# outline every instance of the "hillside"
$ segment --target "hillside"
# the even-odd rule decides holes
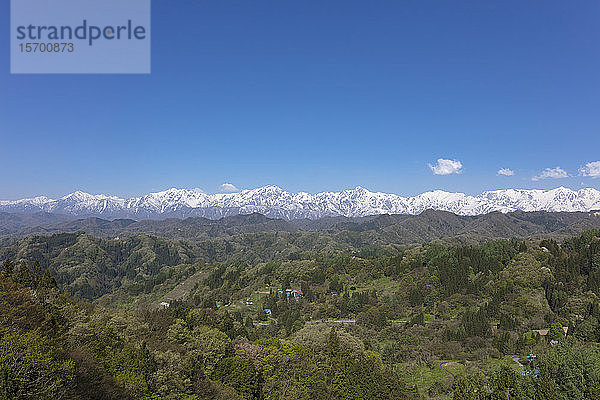
[[[462,216],[443,211],[427,210],[418,215],[383,215],[357,218],[337,217],[327,217],[315,220],[303,219],[289,221],[267,217],[260,214],[239,215],[213,220],[197,217],[183,219],[145,220],[137,221],[129,219],[107,220],[95,217],[83,219],[68,219],[64,216],[44,213],[32,214],[0,213],[0,231],[5,236],[21,237],[34,234],[72,233],[81,231],[94,236],[105,238],[129,237],[142,234],[156,235],[168,238],[199,241],[250,233],[264,233],[287,232],[292,233],[319,232],[331,235],[361,237],[365,245],[394,243],[399,244],[420,243],[450,237],[458,237],[473,241],[501,238],[522,238],[537,235],[573,235],[589,229],[600,228],[600,214],[596,212],[525,212],[519,211],[508,213],[495,212],[476,216]]]
[[[595,398],[600,384],[598,343],[600,339],[600,229],[560,240],[496,240],[474,245],[447,245],[432,243],[408,246],[386,245],[357,248],[342,239],[384,231],[405,220],[399,217],[385,217],[380,221],[361,221],[364,231],[251,233],[195,242],[144,235],[116,240],[100,239],[80,232],[26,237],[0,251],[0,332],[4,377],[0,385],[9,396],[33,389],[53,398],[94,399],[258,399],[279,398],[284,391],[295,398],[334,399],[496,399],[510,393],[511,398],[546,399]],[[458,225],[465,232],[476,220],[446,213],[424,213],[435,229]],[[533,225],[556,229],[571,223],[573,216],[553,218],[527,215]],[[524,233],[534,229],[519,219]]]

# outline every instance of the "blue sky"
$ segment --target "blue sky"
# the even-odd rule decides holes
[[[410,195],[433,189],[478,193],[484,190],[506,188],[600,187],[600,180],[580,175],[579,169],[600,158],[600,4],[596,1],[505,1],[501,2],[363,1],[177,1],[154,0],[152,6],[152,73],[148,75],[10,75],[8,1],[0,4],[5,36],[0,43],[0,199],[13,199],[42,194],[58,197],[74,190],[130,196],[173,187],[199,188],[215,193],[225,181],[243,189],[272,183],[291,191],[342,190],[360,185],[373,190]],[[560,167],[569,177],[531,180],[546,168]],[[460,174],[435,175],[452,164],[436,165],[438,158],[461,162]],[[512,169],[514,176],[496,175],[501,168]],[[564,175],[558,169],[546,175]]]

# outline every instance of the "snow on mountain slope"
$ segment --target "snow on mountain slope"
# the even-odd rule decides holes
[[[519,210],[528,211],[587,211],[600,209],[600,191],[590,188],[576,191],[562,187],[551,190],[521,190],[515,189],[488,191],[476,196],[437,190],[410,197],[369,191],[361,187],[340,192],[304,193],[290,193],[276,186],[267,186],[228,194],[207,194],[198,189],[172,189],[128,199],[104,195],[93,195],[78,191],[57,199],[50,199],[44,196],[14,201],[0,201],[0,211],[33,213],[41,211],[71,215],[80,217],[99,216],[106,218],[150,218],[157,219],[171,217],[183,218],[193,216],[199,216],[214,219],[232,215],[257,212],[268,216],[287,219],[309,218],[313,219],[328,216],[339,216],[356,217],[381,214],[418,214],[428,209],[449,211],[461,215],[478,215],[496,211],[507,212]]]

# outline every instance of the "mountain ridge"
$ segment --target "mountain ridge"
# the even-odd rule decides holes
[[[104,219],[97,217],[70,219],[50,214],[20,214],[0,213],[0,238],[14,238],[38,235],[84,232],[92,236],[113,239],[132,237],[140,235],[151,235],[173,239],[200,241],[231,237],[248,234],[273,234],[284,233],[296,235],[315,234],[343,237],[340,241],[360,247],[375,243],[382,245],[393,243],[400,244],[420,243],[447,238],[476,242],[505,238],[559,237],[577,234],[589,229],[600,229],[600,212],[547,212],[543,211],[529,212],[518,211],[507,213],[495,212],[473,216],[463,216],[445,211],[427,210],[418,215],[395,214],[353,218],[345,217],[326,217],[314,220],[302,219],[287,221],[280,218],[271,218],[257,213],[235,215],[214,220],[201,217],[189,217],[184,219],[170,218],[160,220]]]
[[[585,212],[600,209],[600,191],[592,188],[574,190],[562,187],[550,190],[528,189],[511,189],[486,191],[476,196],[467,195],[463,193],[434,190],[410,197],[404,197],[394,194],[370,191],[362,187],[336,192],[323,192],[312,194],[304,192],[292,193],[272,185],[226,194],[207,194],[198,189],[170,189],[127,199],[103,194],[93,195],[79,190],[54,200],[44,196],[11,201],[0,201],[0,212],[33,214],[41,212],[81,217],[144,219],[156,219],[202,217],[213,220],[235,215],[259,213],[272,218],[279,218],[289,221],[299,219],[316,219],[340,216],[353,218],[389,214],[417,215],[429,209],[440,211],[446,211],[465,216],[481,215],[497,211],[504,213],[516,211]]]

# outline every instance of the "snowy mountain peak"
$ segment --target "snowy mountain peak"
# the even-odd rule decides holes
[[[550,190],[534,190],[512,189],[488,191],[476,196],[438,190],[429,191],[412,197],[403,197],[393,194],[370,191],[360,186],[339,192],[325,192],[314,194],[304,192],[290,193],[275,185],[268,186],[226,194],[207,194],[199,189],[181,189],[173,188],[127,199],[100,194],[94,195],[79,190],[56,200],[42,196],[14,201],[0,201],[0,211],[33,213],[41,211],[65,214],[81,217],[94,216],[110,218],[159,219],[170,217],[184,218],[192,216],[200,216],[213,219],[239,214],[261,213],[267,216],[287,219],[308,218],[314,219],[329,216],[339,216],[356,217],[383,214],[418,214],[428,209],[448,211],[461,215],[477,215],[496,211],[507,212],[520,210],[527,211],[588,211],[600,209],[600,191],[589,187],[576,191],[562,187]]]
[[[95,196],[91,194],[81,191],[75,191],[75,192],[68,194],[61,198],[63,200],[67,200],[69,199],[79,201],[84,201],[91,200],[104,197],[101,195]]]

